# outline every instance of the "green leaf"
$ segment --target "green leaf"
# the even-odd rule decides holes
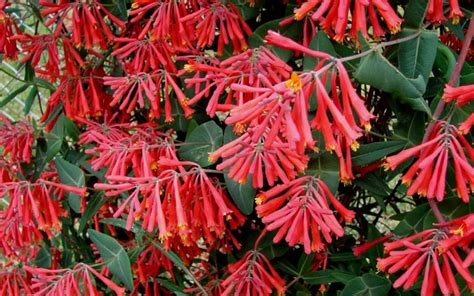
[[[452,50],[447,46],[441,43],[437,43],[437,52],[434,65],[437,68],[441,71],[442,77],[444,81],[444,82],[448,82],[455,67],[456,63],[456,57]]]
[[[6,105],[11,102],[14,98],[26,90],[30,86],[27,84],[25,84],[23,85],[12,92],[2,100],[0,102],[0,108],[4,107]]]
[[[55,161],[57,168],[58,174],[60,179],[63,184],[70,185],[76,187],[81,188],[85,186],[85,180],[83,171],[77,166],[61,158],[57,158]],[[75,212],[80,213],[81,207],[81,197],[74,193],[68,193],[68,202],[71,207]]]
[[[398,56],[400,71],[408,78],[416,78],[421,75],[425,82],[425,88],[427,83],[436,57],[438,38],[437,32],[424,30],[415,38],[402,43],[399,45]],[[400,33],[400,38],[415,34],[418,30],[410,29],[405,29]]]
[[[326,284],[337,282],[346,283],[353,279],[355,275],[352,273],[344,271],[327,269],[328,270],[321,270],[307,274],[307,275],[303,276],[303,280],[308,283],[313,285]]]
[[[406,213],[402,221],[400,221],[396,228],[392,231],[398,235],[405,235],[412,234],[418,232],[422,230],[423,222],[425,217],[430,211],[429,205],[426,202],[425,204],[419,205],[410,212]]]
[[[407,5],[404,11],[403,20],[404,18],[403,25],[405,27],[416,28],[420,28],[423,24],[427,10],[429,1],[427,0],[410,0]]]
[[[252,213],[254,205],[254,200],[256,191],[252,185],[252,175],[248,174],[246,183],[243,184],[233,181],[225,172],[224,177],[227,188],[234,202],[243,214],[248,215]]]
[[[330,40],[325,32],[321,30],[317,32],[313,39],[310,43],[309,48],[327,53],[336,56],[337,54]],[[303,59],[303,70],[310,70],[314,69],[319,62],[319,59],[309,56],[305,55]]]
[[[261,9],[265,1],[263,0],[256,0],[254,5],[255,6],[251,7],[248,5],[250,4],[245,1],[235,1],[235,5],[239,10],[244,20],[248,20],[254,18],[260,13],[260,9]]]
[[[185,142],[183,146],[179,150],[179,154],[182,158],[186,160],[193,161],[204,167],[210,166],[211,164],[208,160],[209,153],[218,149],[222,145],[223,139],[223,133],[221,128],[213,121],[208,121],[193,130],[187,137]]]
[[[103,192],[97,192],[93,197],[87,204],[86,208],[80,220],[78,231],[81,232],[85,229],[86,226],[89,221],[95,214],[105,203],[108,199],[108,198],[103,197]]]
[[[389,290],[390,292],[391,285],[390,281],[385,278],[376,275],[370,274],[364,274],[363,276],[355,278],[351,280],[347,283],[340,296],[356,296],[368,295],[373,296],[388,295]]]
[[[115,16],[124,21],[127,21],[128,17],[127,1],[125,0],[103,0],[105,1],[101,1],[105,8],[111,13]]]
[[[50,268],[51,266],[52,261],[52,257],[48,249],[44,248],[40,248],[34,260],[33,261],[34,265],[35,265],[42,268]]]
[[[266,23],[258,27],[248,39],[249,45],[254,48],[264,45],[264,39],[267,34],[268,30],[273,30],[278,32],[282,35],[291,38],[296,39],[301,31],[301,22],[292,22],[291,24],[284,26],[280,26],[279,23],[283,20],[287,19],[287,17],[277,19]],[[293,51],[287,50],[274,46],[266,46],[271,50],[281,59],[286,62],[293,56]]]
[[[327,152],[323,152],[315,159],[311,161],[309,165],[307,170],[307,174],[319,176],[326,184],[333,194],[336,194],[339,184],[339,163],[336,155]]]
[[[383,56],[379,53],[373,52],[363,57],[355,74],[355,78],[361,83],[371,85],[379,89],[393,94],[403,103],[410,105],[413,109],[425,112],[430,114],[430,108],[422,96],[425,92],[426,86],[423,76],[419,75],[416,79],[407,78]]]
[[[357,151],[353,153],[352,160],[353,165],[357,166],[362,165],[367,165],[382,159],[386,156],[399,151],[403,149],[406,145],[406,141],[387,141],[385,142],[375,142],[368,144],[361,145]]]
[[[38,93],[38,90],[36,86],[33,86],[30,91],[25,101],[25,105],[23,109],[25,115],[28,115],[34,102],[34,100],[36,97]]]
[[[133,280],[129,258],[123,247],[112,237],[102,233],[96,231],[92,229],[89,229],[88,232],[89,237],[96,246],[99,251],[102,258],[107,265],[111,273],[119,279],[129,290],[133,290]]]

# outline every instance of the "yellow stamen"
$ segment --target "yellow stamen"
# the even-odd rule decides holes
[[[357,141],[353,141],[351,145],[351,150],[353,151],[357,151],[360,146],[358,142]]]
[[[296,72],[292,72],[291,77],[289,80],[287,80],[285,84],[287,88],[291,90],[295,93],[301,90],[302,88],[302,84],[301,80]]]

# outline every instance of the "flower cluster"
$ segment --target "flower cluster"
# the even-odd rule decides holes
[[[228,267],[230,273],[229,277],[221,284],[225,289],[221,295],[272,295],[272,289],[276,290],[277,295],[283,295],[285,291],[284,280],[280,277],[276,271],[271,265],[268,259],[261,253],[257,251],[249,251],[238,261],[230,264]]]
[[[119,286],[89,265],[79,263],[71,269],[48,269],[37,267],[24,266],[24,269],[31,274],[34,275],[31,280],[32,283],[31,288],[35,296],[36,295],[64,295],[65,293],[68,295],[99,295],[96,283],[94,277],[98,279],[115,293],[115,294],[120,296],[125,294],[125,288]]]
[[[442,23],[446,21],[444,5],[443,1],[435,0],[429,0],[428,9],[426,15],[426,19],[431,22],[436,23]],[[454,24],[458,24],[460,19],[460,18],[464,16],[460,8],[458,0],[449,0],[449,13],[448,17],[452,22]]]
[[[325,246],[323,240],[328,243],[332,242],[331,234],[340,237],[344,235],[344,230],[332,210],[331,206],[343,217],[346,222],[350,222],[355,217],[355,213],[344,207],[334,196],[323,181],[310,176],[304,176],[282,185],[278,185],[267,191],[261,193],[257,195],[256,202],[258,205],[256,209],[257,213],[264,223],[267,224],[266,229],[270,231],[278,230],[273,240],[276,243],[286,236],[285,239],[291,247],[300,243],[304,245],[304,250],[307,254],[323,250]]]
[[[431,199],[435,198],[439,201],[444,200],[446,185],[448,164],[452,162],[454,169],[457,195],[461,198],[463,202],[469,203],[469,191],[473,191],[474,187],[474,169],[470,162],[474,161],[474,151],[472,147],[469,143],[456,127],[446,122],[440,121],[435,126],[426,142],[403,151],[386,159],[385,167],[393,170],[410,158],[415,157],[416,160],[402,177],[403,183],[409,186],[407,194],[412,195],[416,193]]]
[[[394,288],[402,287],[406,290],[413,286],[418,280],[423,271],[421,291],[421,295],[433,295],[438,288],[443,295],[460,295],[460,289],[453,273],[453,269],[457,271],[461,277],[467,284],[468,288],[472,290],[474,287],[474,278],[469,271],[469,267],[472,262],[471,255],[463,262],[459,252],[463,250],[469,252],[473,236],[472,225],[473,227],[473,214],[456,219],[456,220],[440,226],[445,226],[438,229],[428,229],[405,238],[385,243],[384,248],[387,257],[378,260],[377,266],[381,270],[388,273],[393,274],[403,270],[403,272],[393,284]]]
[[[16,42],[14,38],[15,34],[19,33],[20,31],[15,21],[13,21],[10,15],[6,13],[6,9],[9,5],[6,0],[0,0],[0,56],[3,56],[7,59],[16,59],[17,54],[18,50]]]
[[[11,123],[9,119],[4,116],[0,114],[0,145],[3,149],[3,157],[7,156],[11,162],[23,162],[30,163],[32,156],[32,147],[34,140],[33,127],[26,121],[21,121],[15,124]]]
[[[368,38],[367,13],[372,29],[372,38],[378,38],[384,35],[385,31],[380,24],[379,18],[382,17],[388,29],[391,33],[398,33],[402,20],[386,0],[380,0],[376,1],[372,0],[367,1],[359,0],[354,0],[352,10],[351,8],[351,0],[308,0],[299,7],[294,10],[294,19],[301,20],[305,18],[309,18],[313,21],[318,23],[334,40],[341,42],[344,40],[349,21],[351,19],[350,27],[351,29],[349,34],[352,38],[357,39],[357,35],[360,31],[364,37]]]

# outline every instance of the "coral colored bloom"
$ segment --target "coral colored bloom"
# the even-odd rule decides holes
[[[272,295],[272,291],[276,290],[277,295],[284,295],[285,289],[285,281],[280,277],[267,258],[261,253],[257,251],[248,251],[239,261],[229,264],[228,269],[231,274],[225,279],[222,285],[225,289],[221,295],[225,296],[230,295],[244,295],[248,296],[253,295],[264,295],[268,296]]]
[[[457,106],[462,106],[468,103],[474,99],[474,84],[470,85],[466,85],[457,87],[453,87],[447,84],[445,87],[444,91],[443,98],[446,102],[456,102]]]
[[[299,7],[294,10],[296,20],[300,20],[307,16],[313,20],[319,22],[320,26],[335,40],[339,42],[343,42],[348,27],[351,26],[350,35],[352,38],[357,39],[357,35],[360,31],[365,38],[369,38],[367,19],[367,10],[369,15],[369,21],[372,26],[372,37],[377,38],[384,34],[378,19],[382,18],[390,32],[393,34],[399,31],[402,20],[397,14],[395,9],[391,7],[387,0],[354,0],[354,9],[351,9],[351,0],[308,0]]]
[[[57,4],[49,0],[42,0],[38,2],[42,6],[41,15],[46,18],[45,25],[50,26],[57,22],[54,34],[58,38],[64,28],[71,33],[71,39],[76,47],[83,47],[87,49],[98,47],[104,50],[107,49],[107,42],[113,40],[114,36],[110,27],[106,22],[107,18],[112,23],[121,28],[125,28],[125,23],[116,17],[105,8],[99,1],[95,0],[86,1],[76,0],[70,2],[61,1]],[[71,20],[65,21],[71,16]]]
[[[457,194],[461,198],[463,202],[469,202],[469,191],[474,191],[474,169],[471,164],[474,160],[474,150],[456,127],[446,122],[439,121],[435,126],[426,142],[403,151],[387,158],[385,166],[393,170],[401,164],[410,158],[415,157],[416,160],[402,177],[403,183],[409,186],[407,194],[412,195],[416,193],[431,199],[435,197],[438,201],[442,201],[445,195],[446,179],[448,164],[453,163]]]
[[[248,45],[246,40],[246,36],[250,36],[252,32],[251,28],[245,22],[236,6],[230,1],[225,3],[213,0],[202,2],[200,9],[181,18],[179,21],[188,26],[194,25],[196,29],[197,43],[197,48],[202,49],[213,45],[216,37],[215,31],[219,30],[217,45],[217,54],[222,55],[224,51],[224,47],[230,43],[232,44],[235,54],[248,49]]]
[[[332,242],[331,234],[337,237],[344,236],[344,229],[336,218],[331,208],[333,208],[343,217],[345,221],[350,222],[355,216],[354,212],[346,208],[336,199],[322,180],[314,178],[310,176],[303,176],[288,183],[276,186],[269,190],[258,195],[256,201],[258,205],[256,209],[258,215],[266,225],[266,229],[270,231],[278,230],[273,241],[277,244],[284,236],[290,247],[299,244],[303,244],[305,253],[309,254],[315,251],[319,251],[324,248],[324,244],[323,240],[328,243]]]
[[[358,257],[359,257],[364,253],[375,246],[390,239],[393,235],[387,235],[376,239],[357,246],[353,248],[353,254]]]
[[[100,295],[92,275],[102,282],[116,294],[120,296],[125,294],[125,288],[119,286],[90,266],[79,262],[73,269],[48,269],[36,267],[25,266],[24,269],[29,273],[33,275],[32,282],[32,287],[34,294],[39,296],[44,295],[96,295]]]
[[[21,32],[17,25],[10,16],[5,10],[10,4],[5,0],[0,0],[0,55],[4,55],[5,59],[15,60],[17,56],[18,50],[17,44],[14,38],[15,34],[17,34]]]
[[[466,282],[469,287],[473,287],[474,279],[468,268],[464,267],[459,254],[460,248],[460,244],[454,244],[445,249],[440,250],[440,244],[444,241],[451,239],[451,234],[442,229],[428,229],[414,235],[393,242],[385,243],[385,250],[388,255],[384,258],[379,258],[377,265],[380,270],[390,274],[394,274],[401,271],[401,274],[393,284],[394,288],[402,287],[406,290],[413,286],[424,272],[421,288],[421,295],[433,295],[438,288],[443,295],[460,295],[460,290],[457,282],[455,279],[453,271],[457,271],[462,279]],[[473,242],[471,236],[469,243]]]
[[[431,22],[436,23],[444,23],[447,19],[444,14],[444,2],[441,0],[429,0],[428,9],[426,13],[426,19]],[[458,0],[448,0],[450,8],[448,18],[451,19],[453,24],[458,24],[460,19],[460,18],[464,16],[460,9]]]
[[[7,156],[11,162],[23,162],[30,163],[32,156],[32,147],[34,140],[34,133],[33,128],[28,121],[21,121],[15,124],[11,123],[6,117],[0,114],[0,146],[3,151],[3,157]]]

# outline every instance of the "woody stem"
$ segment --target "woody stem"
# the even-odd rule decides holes
[[[466,58],[472,39],[474,35],[474,10],[473,12],[468,29],[465,35],[462,48],[457,60],[455,67],[451,75],[448,85],[452,86],[456,85],[460,75],[462,67]],[[426,129],[425,134],[423,139],[423,143],[427,141],[436,123],[443,111],[446,104],[444,100],[441,99],[438,103],[430,123]],[[444,223],[445,219],[440,211],[436,202],[432,199],[428,199],[429,204],[434,215],[438,222],[439,223]]]

